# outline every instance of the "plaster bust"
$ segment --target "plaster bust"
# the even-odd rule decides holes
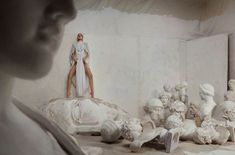
[[[151,119],[155,124],[155,126],[162,126],[162,123],[163,125],[165,119],[164,114],[164,107],[162,102],[160,102],[162,101],[156,98],[152,98],[154,99],[150,99],[147,103],[144,108],[146,115],[147,118],[148,116],[150,120]]]
[[[184,103],[180,101],[174,101],[176,102],[172,103],[170,107],[171,115],[167,118],[165,126],[168,129],[170,129],[179,127],[183,127],[185,118],[186,109],[187,109]]]
[[[201,86],[200,84],[199,90],[199,94],[202,101],[199,107],[199,115],[202,121],[206,118],[206,119],[210,119],[212,114],[212,111],[216,105],[216,104],[213,98],[214,96],[214,87],[212,85],[208,84],[202,84]]]
[[[231,101],[235,102],[235,80],[234,79],[230,79],[232,80],[229,80],[228,84],[229,88],[228,92],[225,94],[225,100]]]
[[[188,86],[187,82],[184,81],[182,82],[181,83],[176,85],[175,88],[175,89],[178,93],[178,98],[174,100],[178,100],[182,102],[187,105],[188,105],[188,101],[187,90],[187,86]]]

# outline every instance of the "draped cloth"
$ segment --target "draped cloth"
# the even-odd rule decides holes
[[[61,147],[61,149],[65,151],[68,155],[85,155],[85,154],[79,146],[75,143],[73,139],[69,136],[56,124],[50,121],[46,118],[40,114],[34,111],[17,100],[18,99],[13,98],[13,102],[16,107],[28,117],[35,122],[44,130],[50,133],[56,140]]]
[[[75,62],[76,64],[76,82],[75,88],[76,86],[76,93],[77,97],[89,97],[90,94],[88,93],[90,92],[88,76],[87,78],[85,71],[84,63],[86,63],[89,68],[89,63],[90,63],[89,59],[90,57],[90,53],[88,48],[88,44],[83,42],[77,42],[72,45],[72,49],[70,59],[70,61],[72,66]],[[75,56],[77,60],[76,61],[74,60],[73,59],[72,55],[76,55]]]

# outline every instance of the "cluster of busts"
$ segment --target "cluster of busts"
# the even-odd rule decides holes
[[[127,119],[108,120],[103,123],[101,127],[101,136],[103,137],[103,141],[108,142],[114,142],[121,138],[121,137],[130,141],[130,147],[131,151],[136,152],[140,150],[143,144],[148,143],[156,143],[165,145],[166,152],[172,152],[177,148],[179,140],[188,140],[193,141],[198,144],[209,144],[213,143],[218,144],[225,144],[228,140],[235,141],[235,136],[234,132],[235,124],[235,80],[230,80],[228,84],[229,86],[229,91],[225,93],[225,98],[224,102],[216,104],[213,98],[215,94],[214,87],[210,84],[203,84],[199,86],[199,93],[201,100],[200,104],[188,103],[187,86],[189,85],[185,82],[180,83],[173,88],[166,84],[163,86],[163,90],[158,97],[150,99],[144,107],[145,115],[144,119],[140,119],[128,117]]]

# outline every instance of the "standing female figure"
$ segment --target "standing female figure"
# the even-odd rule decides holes
[[[67,84],[66,97],[70,97],[71,93],[71,89],[72,79],[75,74],[76,76],[76,90],[77,96],[89,96],[89,92],[92,99],[94,96],[93,76],[89,65],[89,62],[90,54],[87,43],[83,42],[83,38],[84,38],[82,33],[78,33],[77,38],[77,42],[72,45],[72,49],[70,57],[71,67],[67,79]]]

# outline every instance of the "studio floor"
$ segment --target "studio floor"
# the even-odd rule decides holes
[[[102,142],[100,136],[77,135],[76,137],[79,142],[80,145],[84,146],[88,145],[89,146],[97,147],[100,150],[102,150],[102,155],[135,155],[133,154],[140,155],[172,155],[223,155],[235,155],[235,143],[229,142],[223,146],[219,145],[197,145],[192,142],[188,141],[184,142],[180,142],[180,143],[177,149],[173,152],[169,154],[170,153],[165,153],[164,147],[162,146],[156,146],[158,147],[152,146],[144,146],[139,153],[131,153],[128,147],[129,142],[125,140],[120,141],[114,144],[107,144]],[[96,155],[95,153],[91,155]]]

